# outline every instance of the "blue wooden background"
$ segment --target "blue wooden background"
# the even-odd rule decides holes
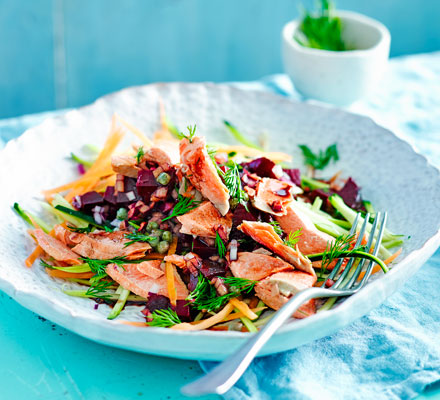
[[[52,109],[84,105],[106,93],[128,86],[158,81],[205,81],[252,80],[264,75],[283,71],[280,56],[280,31],[284,23],[298,16],[300,1],[293,0],[0,0],[0,118]],[[440,0],[411,1],[407,0],[338,0],[338,8],[354,10],[376,18],[388,26],[392,35],[391,56],[440,50]],[[311,6],[312,0],[304,0],[304,5]]]

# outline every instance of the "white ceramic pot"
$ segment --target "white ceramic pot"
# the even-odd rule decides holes
[[[282,54],[285,71],[290,77],[296,89],[305,96],[338,105],[348,105],[359,99],[375,86],[380,79],[387,65],[390,45],[390,33],[384,25],[377,21],[357,13],[339,10],[336,14],[341,18],[343,25],[343,41],[357,50],[343,51],[331,51],[315,49],[302,46],[294,39],[294,35],[300,23],[299,19],[290,22],[284,26],[282,33]]]

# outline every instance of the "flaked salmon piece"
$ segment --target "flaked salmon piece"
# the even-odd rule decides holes
[[[263,178],[258,181],[252,200],[252,203],[254,207],[264,212],[279,216],[286,214],[286,207],[292,200],[295,187],[290,183],[270,178]]]
[[[197,276],[202,265],[202,261],[200,257],[194,253],[190,252],[185,255],[180,255],[174,254],[165,256],[164,259],[165,262],[169,262],[178,267],[182,269],[191,273],[192,275]]]
[[[255,290],[256,296],[260,298],[266,305],[276,310],[280,309],[289,299],[300,291],[312,287],[316,281],[316,277],[301,271],[292,271],[290,272],[279,272],[268,277],[259,282],[255,286]],[[314,298],[300,307],[292,316],[296,318],[304,318],[317,312],[316,309]]]
[[[271,250],[293,266],[314,276],[316,275],[312,267],[310,260],[305,257],[298,249],[294,249],[284,244],[282,240],[270,224],[262,222],[250,221],[243,221],[241,225],[237,228],[259,243]]]
[[[130,241],[124,236],[130,232],[126,231],[117,231],[113,232],[97,231],[92,233],[86,234],[71,232],[69,236],[66,236],[68,241],[74,245],[72,251],[84,257],[95,259],[109,259],[117,257],[125,257],[129,260],[142,258],[151,247],[147,242],[136,242],[125,247],[125,244]]]
[[[166,140],[159,140],[154,143],[154,146],[145,151],[145,153],[141,160],[141,162],[147,161],[156,163],[165,170],[167,170],[172,166],[179,163],[180,159],[179,146],[178,141]]]
[[[116,264],[110,264],[106,267],[106,271],[109,276],[124,288],[136,294],[145,298],[148,298],[149,293],[154,293],[168,297],[167,283],[165,274],[164,274],[157,278],[153,278],[149,275],[145,274],[139,270],[143,269],[142,264],[124,264],[123,266],[119,266]],[[178,300],[184,300],[189,294],[188,289],[176,272],[174,278],[175,287]],[[145,261],[151,265],[147,267],[151,275],[152,269],[157,269],[164,273],[164,268],[160,260]]]
[[[263,222],[243,221],[243,223],[237,228],[251,237],[256,241],[280,256],[295,267],[313,275],[315,274],[310,262],[298,249],[294,249],[286,245],[276,233],[271,225]]]
[[[146,261],[139,264],[137,264],[137,269],[142,273],[148,276],[153,279],[157,279],[164,275],[165,273],[160,267],[161,261],[159,260],[153,260],[149,261]]]
[[[229,210],[229,194],[228,190],[220,178],[212,161],[207,152],[204,138],[198,137],[193,137],[191,142],[186,138],[182,139],[180,143],[180,157],[181,163],[187,167],[183,170],[193,186],[206,198],[211,201],[224,217]]]
[[[47,234],[40,229],[34,229],[33,233],[37,241],[39,246],[50,256],[58,261],[65,262],[71,265],[74,264],[81,264],[81,261],[78,259],[78,255],[74,253],[71,249],[59,240]]]
[[[131,156],[118,155],[116,156],[112,156],[111,161],[111,165],[114,172],[128,177],[137,178],[140,168],[136,166],[136,158]]]
[[[231,261],[229,266],[232,274],[236,277],[259,281],[273,274],[284,271],[293,271],[294,267],[281,259],[266,255],[253,252],[239,252],[235,261]]]
[[[182,225],[179,232],[191,235],[206,237],[216,237],[216,232],[219,226],[223,226],[228,238],[232,225],[232,213],[228,213],[223,217],[210,201],[205,201],[200,206],[181,216],[177,217],[177,219]]]
[[[287,214],[282,216],[277,216],[275,221],[279,222],[281,229],[287,234],[301,229],[301,235],[298,242],[298,247],[301,252],[306,255],[323,252],[326,250],[327,246],[331,246],[334,242],[334,238],[327,234],[318,230],[308,216],[299,210],[293,209],[290,204],[287,208]],[[321,268],[321,261],[315,261],[312,265],[318,268]],[[330,264],[328,269],[332,269],[336,262]]]

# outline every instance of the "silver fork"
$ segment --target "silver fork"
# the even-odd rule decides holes
[[[353,268],[356,259],[350,258],[343,272],[337,276],[344,260],[340,259],[321,287],[315,287],[303,290],[297,294],[275,313],[269,322],[256,334],[249,339],[242,347],[213,369],[209,373],[186,385],[181,388],[181,393],[187,396],[199,396],[212,393],[222,394],[229,390],[239,379],[264,345],[272,336],[292,315],[303,303],[314,298],[325,298],[349,296],[359,291],[367,282],[371,274],[374,262],[369,261],[363,278],[357,283],[358,278],[365,264],[366,259],[360,259],[357,267]],[[371,229],[365,251],[376,256],[380,247],[387,218],[387,214],[377,213]],[[354,248],[359,248],[366,231],[370,215],[366,214]],[[349,234],[355,233],[360,218],[358,213]],[[329,290],[324,286],[328,279],[336,280]],[[378,227],[380,218],[380,229]]]

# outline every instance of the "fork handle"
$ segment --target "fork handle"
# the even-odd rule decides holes
[[[331,297],[339,295],[336,291],[318,288],[310,288],[298,293],[281,308],[277,311],[267,324],[256,334],[249,339],[238,351],[234,353],[204,376],[182,387],[181,390],[182,394],[189,396],[194,396],[212,393],[222,394],[229,390],[238,380],[243,374],[252,361],[261,349],[281,326],[303,303],[313,298],[324,297]]]

